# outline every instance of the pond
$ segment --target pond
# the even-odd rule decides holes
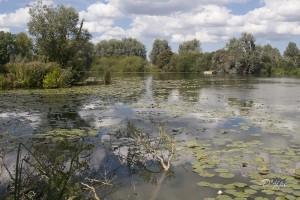
[[[52,142],[66,136],[72,139],[83,138],[84,143],[93,144],[88,161],[89,169],[88,176],[98,173],[97,177],[110,179],[110,187],[97,187],[96,192],[100,199],[238,199],[300,199],[300,78],[290,78],[262,77],[230,75],[167,74],[148,74],[126,74],[113,76],[112,85],[99,85],[47,90],[23,90],[1,91],[0,96],[0,142],[1,146],[0,159],[1,168],[0,172],[0,197],[5,195],[11,178],[7,170],[14,174],[18,144],[22,143],[34,152],[43,152],[46,157],[51,155],[47,149],[53,149]],[[169,173],[157,172],[157,166],[148,163],[151,158],[147,158],[145,165],[154,170],[144,170],[128,160],[130,140],[120,133],[124,132],[129,122],[153,139],[157,138],[158,124],[163,122],[163,127],[174,139],[176,150]],[[37,148],[39,143],[44,147],[43,151]],[[136,151],[141,147],[134,147]]]

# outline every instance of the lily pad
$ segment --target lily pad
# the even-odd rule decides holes
[[[257,193],[257,191],[252,189],[246,189],[243,191],[247,194],[252,195]]]
[[[209,187],[210,185],[210,183],[206,182],[198,182],[197,185],[204,187]]]
[[[224,168],[217,168],[213,171],[220,173],[228,173],[228,170]]]
[[[232,173],[219,173],[219,177],[224,178],[233,178],[235,175]]]
[[[238,188],[243,188],[247,186],[247,184],[245,183],[239,182],[235,182],[232,184]]]

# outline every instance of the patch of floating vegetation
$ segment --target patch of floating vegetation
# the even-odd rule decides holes
[[[207,187],[221,190],[223,194],[219,194],[215,199],[221,199],[221,197],[235,199],[243,198],[258,199],[267,197],[273,199],[281,197],[288,199],[297,199],[300,194],[300,169],[295,169],[296,164],[300,162],[300,155],[296,148],[292,148],[288,147],[284,148],[268,148],[260,141],[255,140],[247,142],[226,140],[226,144],[217,145],[215,142],[212,146],[207,140],[200,141],[188,141],[186,144],[189,150],[185,153],[193,154],[197,160],[192,161],[193,171],[205,180],[219,180],[220,182],[201,181],[197,184],[202,187]],[[242,174],[246,182],[234,182],[236,174]],[[274,157],[275,154],[279,157]],[[206,179],[213,177],[213,179]]]
[[[96,131],[88,128],[84,129],[55,129],[44,134],[35,134],[31,137],[34,139],[37,139],[55,142],[58,141],[63,140],[67,138],[68,140],[77,139],[85,137],[94,137],[98,136]]]

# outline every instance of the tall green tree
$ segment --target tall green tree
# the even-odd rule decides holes
[[[180,52],[182,53],[175,54],[174,53],[170,60],[169,67],[170,71],[181,72],[199,72],[200,70],[198,64],[199,64],[198,59],[200,58],[201,54],[202,53],[197,52]]]
[[[14,56],[15,38],[16,37],[12,34],[8,32],[0,31],[0,67],[9,62],[11,57]],[[3,69],[0,69],[0,71],[3,71]]]
[[[276,48],[274,48],[269,44],[266,45],[261,47],[262,46],[257,46],[255,51],[259,51],[260,48],[260,55],[259,59],[261,60],[262,66],[262,73],[271,74],[273,70],[279,67],[280,67],[279,64],[282,59],[282,57],[279,50]]]
[[[84,49],[88,49],[91,45],[90,40],[91,36],[87,30],[83,29],[83,20],[79,23],[79,16],[75,9],[71,7],[66,7],[62,5],[57,6],[49,5],[45,5],[42,1],[38,1],[38,2],[32,5],[29,11],[31,17],[28,25],[29,33],[35,37],[35,41],[37,46],[37,53],[41,56],[45,57],[49,61],[53,62],[57,62],[64,68],[68,67],[72,67],[76,71],[84,70],[86,68],[82,68],[79,56],[83,54],[79,52]]]
[[[140,57],[144,59],[146,59],[146,47],[142,43],[137,40],[133,38],[124,38],[121,40],[112,39],[110,40],[101,40],[95,47],[95,52],[96,56],[100,57],[104,57],[123,56],[121,55],[130,56],[135,56]]]
[[[296,44],[297,43],[291,42],[289,42],[288,46],[286,47],[286,51],[285,49],[283,56],[284,54],[285,59],[287,59],[289,61],[293,62],[294,65],[300,66],[300,53],[298,48]]]
[[[258,60],[259,56],[259,52],[257,50],[256,52],[255,38],[252,34],[246,33],[242,33],[240,38],[233,38],[228,41],[230,42],[226,44],[226,47],[230,57],[230,68],[235,70],[237,73],[246,74],[256,73],[259,72],[260,68],[260,60]]]
[[[161,40],[157,39],[153,41],[152,51],[150,53],[150,58],[151,62],[153,65],[157,65],[160,62],[159,59],[165,59],[165,56],[161,56],[161,54],[170,55],[170,52],[172,52],[171,48],[166,40]]]
[[[230,72],[231,67],[231,62],[229,53],[225,49],[221,49],[214,52],[213,52],[211,64],[212,64],[212,69],[213,69],[219,72],[226,73]]]
[[[125,51],[125,55],[128,56],[135,56],[140,57],[144,59],[146,59],[146,53],[147,53],[145,45],[140,42],[136,39],[132,38],[123,38],[122,41],[124,45]]]
[[[195,39],[187,41],[186,41],[179,45],[178,51],[179,53],[184,52],[191,52],[189,51],[196,52],[201,52],[201,44],[199,40]]]
[[[168,65],[170,62],[171,58],[173,54],[173,52],[171,50],[167,49],[163,51],[158,55],[158,56],[156,65],[161,69],[164,71],[168,71]]]
[[[33,44],[32,40],[26,33],[22,32],[20,33],[15,35],[15,47],[14,52],[16,56],[20,56],[21,58],[25,58],[30,59],[32,57],[33,53]]]
[[[98,43],[95,47],[96,56],[101,57],[109,57],[120,56],[125,54],[125,50],[124,43],[121,41],[116,39],[112,39],[110,40],[103,40]]]

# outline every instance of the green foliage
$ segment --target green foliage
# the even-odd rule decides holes
[[[151,62],[153,65],[157,65],[159,61],[159,59],[165,58],[165,56],[161,56],[162,53],[167,54],[169,54],[169,52],[172,52],[170,47],[167,41],[166,40],[162,40],[156,39],[153,43],[152,51],[150,53],[150,58]],[[161,62],[160,64],[162,64]]]
[[[176,148],[174,139],[170,136],[160,124],[158,128],[159,132],[158,133],[158,137],[155,139],[149,138],[149,134],[142,132],[135,124],[128,122],[127,125],[127,129],[124,136],[132,139],[133,147],[129,147],[129,152],[134,154],[130,155],[133,163],[137,163],[140,165],[145,165],[142,167],[147,168],[146,164],[146,160],[149,159],[150,154],[161,166],[164,171],[168,171],[171,165],[171,163],[175,154]],[[137,147],[139,147],[138,151],[133,150]]]
[[[224,49],[220,49],[222,50],[217,50],[217,51],[212,53],[212,61],[211,59],[212,69],[213,69],[219,72],[224,73],[228,73],[230,70],[230,61],[228,52]]]
[[[55,68],[59,68],[59,65],[56,63],[46,63],[40,62],[34,61],[36,62],[20,63],[9,63],[6,65],[6,69],[8,73],[9,80],[14,88],[25,87],[25,88],[36,87],[42,87],[44,77]]]
[[[96,56],[101,57],[107,57],[126,56],[130,57],[135,56],[140,57],[144,59],[146,59],[146,48],[142,43],[135,39],[131,38],[124,38],[121,40],[112,39],[110,40],[103,40],[98,43],[95,48],[95,50]]]
[[[70,68],[68,69],[62,69],[57,67],[55,68],[54,68],[47,74],[43,80],[43,87],[46,88],[58,88],[70,86],[72,79],[72,73]]]
[[[296,44],[297,43],[291,42],[289,42],[289,43],[285,51],[284,50],[284,55],[285,59],[289,60],[289,61],[293,62],[294,65],[299,67],[300,65],[300,52]]]
[[[110,71],[106,71],[104,74],[104,84],[107,85],[111,84],[111,75]]]
[[[199,40],[195,39],[187,41],[186,41],[179,45],[178,53],[179,51],[179,53],[184,52],[188,52],[193,51],[191,52],[196,52],[200,53],[201,51],[201,44]]]
[[[143,58],[134,56],[129,57],[125,56],[121,56],[119,57],[115,57],[107,58],[109,57],[98,58],[94,60],[91,70],[94,71],[103,72],[107,71],[116,72],[143,72],[145,67],[147,63],[146,62]]]
[[[259,56],[259,52],[256,49],[255,38],[252,34],[246,33],[242,33],[240,38],[234,38],[230,39],[226,46],[229,56],[229,66],[230,64],[229,70],[231,70],[237,73],[243,74],[247,74],[256,73],[260,71],[260,60],[256,58],[260,57]]]
[[[189,72],[191,67],[193,67],[194,66],[196,62],[197,57],[198,56],[194,53],[183,52],[179,54],[174,54],[171,59],[169,65],[169,70],[175,72]]]
[[[4,89],[9,88],[9,82],[7,78],[4,76],[6,75],[0,74],[0,89]]]
[[[32,39],[28,37],[26,33],[21,32],[21,33],[15,35],[15,47],[14,52],[15,56],[18,56],[22,58],[26,58],[30,60],[32,58],[33,54],[33,44]]]
[[[19,145],[18,149],[15,174],[14,183],[14,199],[19,199],[23,196],[29,198],[28,193],[31,191],[36,191],[32,194],[37,194],[40,196],[35,196],[36,198],[49,199],[58,199],[81,198],[83,197],[80,185],[77,180],[81,177],[79,176],[88,169],[88,164],[84,159],[80,159],[80,154],[87,153],[92,149],[92,145],[87,145],[77,141],[72,142],[66,139],[55,143],[54,143],[52,148],[44,145],[36,145],[34,150],[28,148],[22,144]],[[23,150],[29,154],[23,158],[19,155],[24,154]],[[25,193],[23,188],[25,188]]]
[[[15,36],[12,34],[8,32],[6,32],[0,31],[0,67],[9,62],[11,57],[14,55],[14,48]],[[1,72],[4,69],[0,70],[0,71]]]
[[[175,72],[203,72],[203,71],[211,69],[211,65],[212,54],[210,53],[205,53],[205,54],[194,51],[182,51],[178,54],[173,55],[169,64],[169,70]]]
[[[277,69],[276,69],[271,73],[278,76],[300,76],[300,69],[298,68],[285,69],[283,68],[279,68]]]
[[[212,53],[202,53],[197,59],[194,67],[189,69],[191,70],[189,71],[196,72],[203,72],[208,70],[212,70],[212,55],[213,57]]]
[[[122,41],[124,45],[125,51],[124,49],[125,54],[123,55],[130,56],[135,56],[140,57],[144,59],[146,59],[146,47],[142,43],[135,39],[131,38],[123,38]]]
[[[122,41],[114,39],[110,39],[112,40],[101,40],[97,45],[96,43],[95,49],[95,53],[97,57],[113,57],[120,56],[125,54],[125,49],[124,44]]]
[[[62,5],[58,6],[48,5],[44,5],[41,0],[32,5],[29,12],[31,16],[30,20],[28,24],[29,33],[35,37],[36,46],[37,50],[37,54],[46,58],[46,61],[55,62],[59,63],[64,68],[72,67],[73,70],[79,71],[83,69],[86,69],[90,66],[80,66],[88,63],[81,61],[87,59],[83,57],[91,56],[91,44],[89,41],[91,37],[87,30],[83,29],[83,21],[79,25],[79,16],[75,9],[71,7],[68,8]],[[88,50],[88,54],[82,53]]]
[[[147,64],[144,69],[145,72],[159,72],[160,70],[158,67],[153,65]]]
[[[167,71],[166,69],[168,65],[170,62],[171,58],[173,54],[173,52],[171,50],[167,49],[163,51],[158,55],[156,66],[157,65],[158,68],[163,70]]]
[[[258,46],[258,50],[259,48],[261,52],[259,59],[261,60],[262,67],[260,72],[264,74],[271,74],[273,70],[274,70],[279,67],[279,63],[281,62],[281,55],[278,49],[276,48],[272,48],[272,46],[270,45],[266,45],[262,47]]]

